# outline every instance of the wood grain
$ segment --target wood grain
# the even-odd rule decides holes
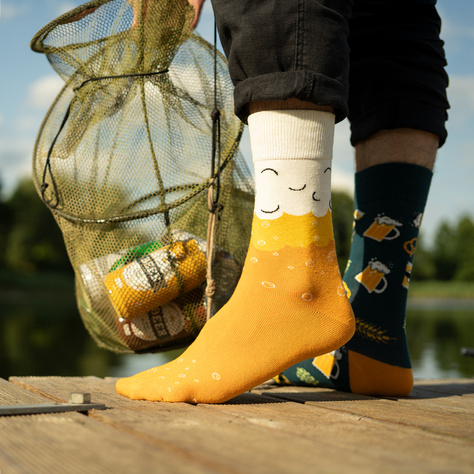
[[[59,402],[67,400],[69,393],[74,391],[91,392],[93,403],[104,403],[109,409],[89,412],[89,417],[78,414],[53,416],[65,418],[74,416],[83,422],[80,429],[76,428],[77,421],[68,419],[60,422],[44,421],[40,441],[28,435],[30,449],[40,457],[42,465],[52,468],[51,453],[57,436],[62,437],[57,443],[75,462],[92,469],[83,472],[112,472],[102,470],[105,464],[119,466],[117,472],[159,472],[280,473],[343,472],[360,473],[431,472],[470,473],[474,464],[472,396],[474,382],[469,380],[418,384],[413,397],[404,399],[385,399],[314,388],[262,386],[222,404],[216,405],[135,401],[119,396],[115,391],[113,379],[52,377],[11,377],[10,382],[0,385],[0,392],[9,384],[13,391],[21,389],[41,398]],[[36,433],[40,424],[31,417],[23,417],[23,429],[18,429],[20,421],[1,419],[0,438],[3,447],[4,433],[16,432],[26,434],[29,424]],[[32,466],[21,457],[20,450],[11,449],[6,459],[0,453],[0,462],[7,460],[18,469]],[[67,460],[54,449],[58,466]],[[93,454],[89,462],[84,455],[88,448]],[[48,448],[41,440],[53,442]],[[39,444],[45,452],[41,458]],[[16,470],[10,472],[44,472]],[[56,433],[57,426],[61,426],[63,431]],[[47,472],[65,472],[53,469]],[[80,447],[78,454],[73,446]]]

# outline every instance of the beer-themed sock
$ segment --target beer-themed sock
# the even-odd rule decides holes
[[[363,394],[401,396],[408,395],[412,389],[413,380],[405,330],[406,302],[417,239],[432,176],[432,172],[426,168],[412,164],[398,163],[388,163],[374,166],[356,173],[354,229],[351,251],[344,278],[356,320],[356,332],[352,339],[338,350],[297,364],[275,378],[280,383],[329,387]]]
[[[331,164],[334,126],[334,115],[325,112],[297,110],[293,111],[257,112],[249,117],[249,124],[256,179],[256,196],[251,241],[240,281],[231,299],[205,326],[193,344],[176,360],[117,382],[118,392],[131,398],[175,402],[183,401],[207,403],[223,402],[255,386],[298,362],[336,349],[349,340],[354,331],[354,316],[342,282],[337,263],[333,233],[330,198]]]

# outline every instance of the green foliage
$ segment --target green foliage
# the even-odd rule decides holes
[[[455,237],[455,242],[457,250],[457,260],[456,271],[454,277],[455,280],[460,281],[474,281],[474,223],[468,216],[464,216],[459,220]]]
[[[456,269],[456,263],[457,259],[456,254],[455,239],[454,237],[455,231],[447,222],[443,222],[440,226],[438,230],[434,241],[433,258],[436,269],[436,275],[439,280],[449,280],[453,279]]]
[[[0,201],[0,267],[5,267],[6,265],[7,243],[8,237],[10,235],[14,218],[12,210],[6,203]]]
[[[474,294],[474,281],[439,281],[435,280],[417,281],[412,279],[410,286],[410,296],[417,298],[430,298],[453,299],[459,300],[468,299],[472,299]]]
[[[352,230],[353,214],[353,200],[349,195],[343,192],[332,192],[332,204],[334,233],[338,258],[338,264],[342,274],[346,266],[350,251]]]
[[[436,278],[436,268],[432,252],[425,247],[423,236],[420,232],[417,243],[413,269],[411,277],[412,281],[419,281],[432,280]],[[411,292],[411,286],[410,289]]]
[[[435,278],[439,280],[474,281],[474,223],[469,216],[465,215],[460,217],[456,224],[451,225],[447,222],[443,222],[437,231],[432,252],[433,260],[436,270]]]
[[[456,223],[451,224],[444,220],[439,226],[435,234],[434,240],[430,249],[426,248],[420,235],[417,247],[412,275],[412,280],[417,281],[430,280],[445,281],[474,282],[474,222],[470,216],[462,215]]]
[[[7,201],[0,204],[1,229],[0,250],[0,261],[8,268],[25,273],[34,273],[41,270],[67,271],[71,271],[61,232],[55,222],[51,213],[41,200],[38,195],[31,180],[26,179],[21,181],[13,194]]]

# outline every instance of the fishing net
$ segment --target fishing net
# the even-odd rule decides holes
[[[242,126],[233,113],[232,86],[224,57],[190,28],[194,13],[186,0],[93,0],[63,15],[44,27],[32,40],[32,50],[44,53],[65,83],[43,121],[34,147],[33,172],[36,189],[52,212],[62,232],[75,275],[77,303],[85,326],[99,345],[116,352],[162,351],[187,345],[196,337],[206,320],[206,313],[212,314],[228,300],[239,278],[250,236],[250,226],[253,209],[253,186],[251,176],[238,150]]]

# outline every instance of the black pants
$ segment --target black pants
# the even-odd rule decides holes
[[[440,136],[440,147],[446,139],[445,123],[449,106],[446,94],[448,78],[444,68],[446,64],[443,43],[439,36],[441,21],[435,7],[436,0],[212,0],[221,41],[229,62],[230,74],[235,86],[235,112],[244,123],[248,116],[248,103],[256,101],[294,98],[334,108],[337,122],[349,117],[352,131],[351,142],[356,143],[383,129],[410,128],[428,131]]]

